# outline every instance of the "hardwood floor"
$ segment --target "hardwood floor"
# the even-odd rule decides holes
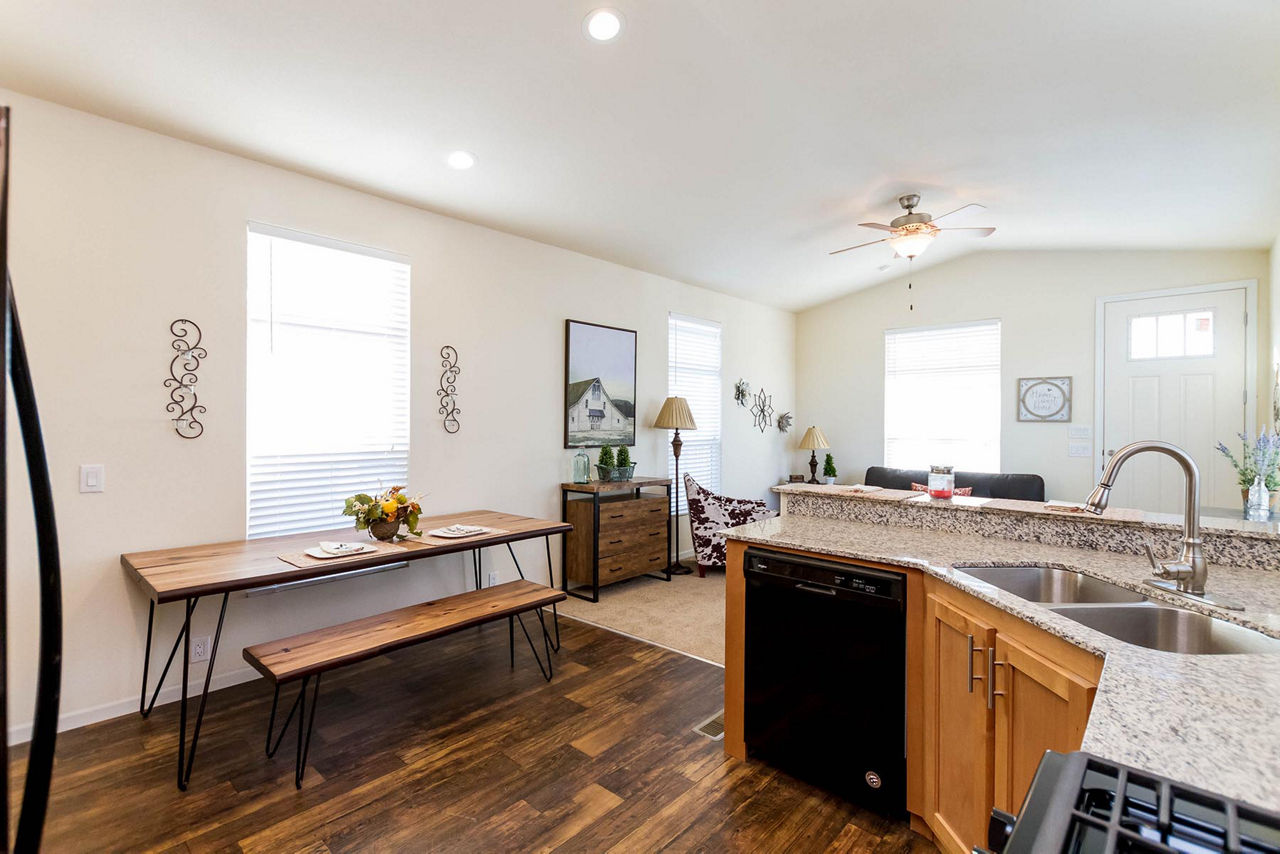
[[[506,625],[492,624],[338,671],[325,678],[304,789],[293,787],[293,731],[273,760],[262,750],[272,693],[264,679],[212,694],[189,792],[175,790],[176,706],[158,707],[148,721],[134,714],[60,735],[45,851],[301,852],[404,851],[791,851],[910,852],[935,850],[904,826],[870,814],[762,764],[728,759],[719,745],[690,730],[721,707],[723,670],[703,662],[562,617],[563,642],[553,683],[544,683],[521,638],[514,673],[508,666]],[[20,748],[9,770],[14,779],[23,769]]]

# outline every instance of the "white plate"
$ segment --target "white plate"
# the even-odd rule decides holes
[[[325,551],[318,546],[307,549],[305,554],[314,558],[325,560],[347,557],[375,552],[378,550],[374,545],[365,543],[357,550],[335,554]]]
[[[449,527],[427,531],[428,536],[450,539],[470,537],[490,533],[493,529],[480,526],[474,526],[457,525]]]

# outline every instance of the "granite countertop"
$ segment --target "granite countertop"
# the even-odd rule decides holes
[[[1128,508],[1110,507],[1100,515],[1084,512],[1071,512],[1046,508],[1046,502],[958,496],[947,500],[933,500],[927,494],[905,490],[881,489],[870,492],[861,491],[850,485],[783,484],[773,487],[772,491],[780,495],[810,495],[841,499],[904,502],[944,512],[974,512],[1045,516],[1076,521],[1085,524],[1139,526],[1150,529],[1182,532],[1183,514],[1157,513]],[[1200,521],[1202,531],[1265,540],[1280,540],[1280,521],[1248,521],[1239,516],[1232,517],[1203,515]]]
[[[725,531],[731,539],[764,546],[779,546],[918,569],[1104,658],[1104,666],[1081,749],[1274,810],[1280,805],[1280,654],[1196,655],[1162,652],[1125,643],[963,573],[963,566],[1038,564],[1065,567],[1139,591],[1150,598],[1223,618],[1280,638],[1280,572],[1210,565],[1208,592],[1245,604],[1246,611],[1230,612],[1186,600],[1142,584],[1152,574],[1145,557],[944,532],[787,514]]]

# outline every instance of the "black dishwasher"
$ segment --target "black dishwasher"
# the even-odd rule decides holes
[[[900,817],[905,814],[905,576],[870,568],[754,549],[745,552],[745,738],[749,754],[798,777],[885,815]]]

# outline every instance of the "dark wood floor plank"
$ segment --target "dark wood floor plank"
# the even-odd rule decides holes
[[[293,731],[272,760],[262,750],[272,691],[263,679],[212,694],[189,792],[174,787],[177,705],[159,706],[148,720],[132,715],[60,734],[45,842],[46,851],[297,852],[328,854],[374,851],[568,851],[746,850],[918,852],[934,849],[902,824],[887,822],[759,763],[727,759],[720,745],[691,731],[720,707],[724,671],[710,664],[568,619],[561,619],[562,645],[553,682],[545,683],[525,649],[517,647],[517,667],[509,668],[506,626],[495,625],[463,632],[333,672],[324,678],[309,766],[301,792],[292,787]],[[12,752],[9,779],[20,784],[25,748]]]

